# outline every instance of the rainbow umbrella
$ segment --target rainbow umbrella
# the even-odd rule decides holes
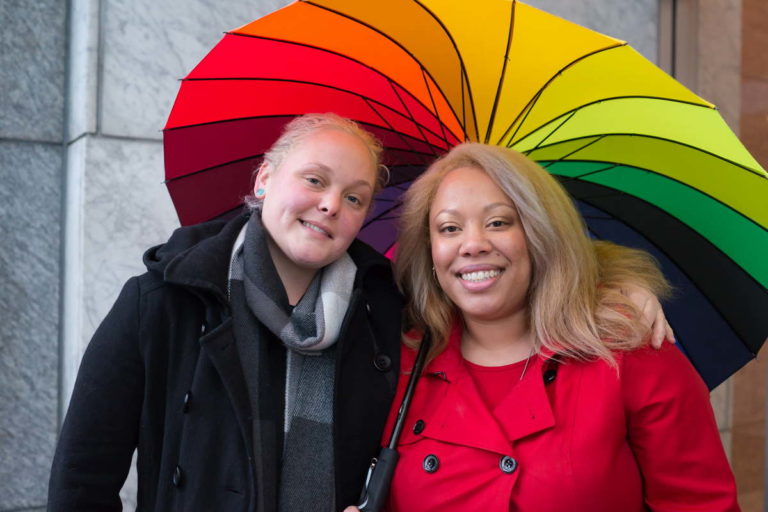
[[[653,65],[624,42],[587,29],[516,1],[390,0],[381,3],[352,0],[299,1],[227,34],[183,81],[164,132],[167,184],[182,224],[195,223],[235,211],[250,188],[251,173],[286,121],[302,113],[332,111],[360,122],[383,141],[393,180],[377,201],[375,212],[360,236],[384,252],[392,245],[400,194],[429,161],[461,141],[470,140],[512,147],[527,154],[560,178],[577,201],[594,236],[643,247],[655,254],[678,291],[677,300],[667,307],[681,346],[712,388],[754,356],[768,334],[768,264],[768,175],[744,148],[713,107]]]

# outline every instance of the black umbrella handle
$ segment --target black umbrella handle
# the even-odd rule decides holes
[[[373,459],[369,470],[361,497],[360,502],[357,506],[361,512],[378,512],[383,509],[387,499],[395,467],[400,455],[396,450],[386,447],[382,447],[378,457]]]
[[[368,472],[358,507],[363,512],[378,512],[382,510],[386,502],[395,468],[399,457],[396,448],[417,382],[422,371],[430,345],[430,337],[427,333],[422,340],[402,402],[398,412],[395,424],[388,446],[381,449],[378,457],[373,459]]]

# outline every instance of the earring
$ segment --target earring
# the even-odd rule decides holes
[[[262,188],[258,188],[256,191],[255,196],[256,194],[256,198],[260,199],[264,197],[265,193],[265,190]]]

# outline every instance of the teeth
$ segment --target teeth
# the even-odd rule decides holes
[[[460,276],[463,280],[476,282],[486,280],[497,276],[502,272],[499,270],[491,270],[487,271],[479,271],[461,274]]]
[[[320,233],[327,235],[327,233],[325,231],[318,227],[314,225],[304,221],[302,221],[302,224],[307,227]]]

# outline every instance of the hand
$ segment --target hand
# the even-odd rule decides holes
[[[343,512],[360,512],[360,511],[357,507],[353,506],[348,506],[350,507],[345,508]]]
[[[646,289],[638,286],[628,286],[621,289],[622,294],[626,296],[641,313],[644,320],[651,329],[651,345],[657,349],[661,347],[665,339],[672,343],[675,343],[674,333],[666,318],[661,305],[656,296]]]

